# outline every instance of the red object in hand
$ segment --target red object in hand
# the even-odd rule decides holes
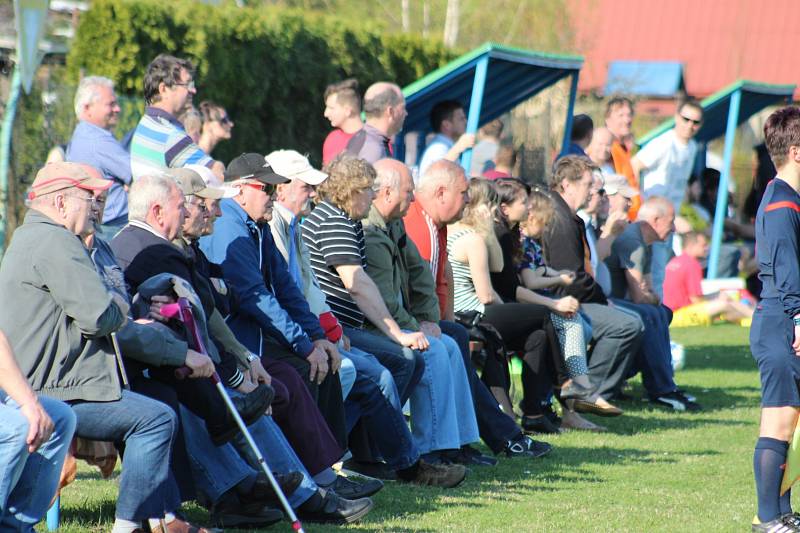
[[[343,334],[343,330],[339,322],[332,312],[326,312],[319,315],[320,324],[324,331],[327,339],[331,342],[335,344],[340,340]]]

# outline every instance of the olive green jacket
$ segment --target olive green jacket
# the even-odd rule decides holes
[[[419,331],[419,322],[439,322],[440,314],[433,276],[427,261],[422,258],[414,242],[407,237],[404,224],[402,219],[386,222],[376,208],[372,205],[367,220],[363,221],[366,245],[367,267],[366,271],[378,287],[389,311],[394,319],[402,329]]]

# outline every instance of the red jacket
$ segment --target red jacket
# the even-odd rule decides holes
[[[440,316],[445,317],[448,306],[449,290],[446,274],[447,256],[447,227],[438,228],[424,211],[418,201],[413,201],[404,220],[407,235],[411,238],[417,247],[420,254],[430,265],[436,284],[436,292],[439,302]]]

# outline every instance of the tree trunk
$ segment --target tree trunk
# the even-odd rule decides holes
[[[430,5],[429,0],[422,0],[423,6],[423,23],[422,34],[426,39],[429,35],[430,21]]]
[[[410,0],[401,0],[401,19],[403,32],[410,32]]]
[[[448,0],[447,3],[443,40],[445,46],[454,47],[457,41],[459,28],[459,24],[460,0]]]

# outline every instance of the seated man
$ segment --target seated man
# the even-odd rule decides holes
[[[43,518],[57,489],[63,462],[75,429],[75,415],[65,403],[43,396],[37,397],[18,367],[12,350],[4,334],[0,330],[0,458],[0,529],[7,531],[33,531],[33,526]]]
[[[420,257],[429,264],[434,281],[440,317],[450,323],[454,319],[452,273],[447,253],[447,225],[459,221],[464,209],[468,187],[466,177],[460,166],[454,163],[441,161],[433,164],[421,178],[415,196],[403,220],[407,238],[413,242]],[[504,453],[510,457],[539,457],[548,453],[551,449],[549,444],[535,441],[524,435],[512,418],[501,410],[497,401],[472,367],[470,357],[466,357],[465,362],[470,383],[480,435],[494,453]],[[468,352],[469,346],[460,345],[463,353]]]
[[[672,312],[660,302],[660,298],[653,292],[650,277],[651,243],[667,239],[674,229],[674,209],[670,201],[660,196],[651,196],[645,200],[639,210],[637,222],[630,224],[613,242],[610,255],[605,260],[610,273],[612,302],[620,308],[635,312],[641,318],[645,328],[644,337],[636,364],[642,375],[643,383],[653,403],[677,411],[696,411],[701,408],[693,399],[679,390],[674,381],[669,333],[669,324],[672,318]]]
[[[703,278],[703,271],[700,261],[708,256],[708,239],[704,233],[691,231],[682,235],[683,245],[683,252],[669,261],[666,268],[664,283],[664,304],[672,310],[673,314],[672,326],[683,327],[694,325],[709,325],[713,319],[720,317],[727,321],[736,323],[752,318],[754,309],[745,303],[729,299],[722,293],[713,298],[708,298],[703,295],[701,283]]]
[[[0,305],[0,328],[7,333],[23,373],[36,391],[58,397],[70,404],[77,418],[76,435],[86,439],[118,442],[125,445],[114,529],[114,533],[129,533],[141,527],[143,520],[154,519],[153,526],[158,527],[158,521],[179,506],[177,491],[169,475],[170,451],[176,426],[176,416],[162,403],[123,389],[120,377],[122,370],[107,337],[126,323],[127,303],[107,291],[78,237],[92,222],[92,205],[95,193],[105,190],[111,184],[90,167],[73,163],[52,163],[39,170],[29,195],[31,202],[23,224],[14,233],[0,269],[0,294],[15,305]]]
[[[140,208],[145,214],[146,223],[138,222],[136,230],[147,227],[162,239],[169,235],[177,237],[186,229],[190,241],[195,241],[206,229],[204,223],[209,217],[209,212],[199,207],[196,196],[213,196],[197,173],[187,169],[170,170],[172,176],[144,177],[136,181],[130,192],[131,220],[140,221]],[[371,508],[372,502],[367,499],[350,502],[341,499],[332,492],[319,493],[316,486],[308,477],[282,434],[264,414],[264,409],[249,425],[258,445],[281,465],[290,466],[276,471],[284,473],[299,471],[305,473],[303,484],[296,494],[286,494],[306,519],[331,522],[352,521],[361,517]],[[206,261],[204,256],[190,258],[171,242],[167,246],[157,245],[144,248],[131,258],[126,276],[134,283],[145,274],[170,273],[188,280],[203,302],[205,315],[209,316],[208,329],[212,341],[209,346],[226,358],[233,352],[241,355],[239,348],[230,345],[236,342],[223,320],[216,321],[215,300],[211,283],[201,267],[196,266]],[[191,206],[178,232],[168,231],[156,214],[164,211],[163,207],[174,200],[175,189],[179,186],[180,198],[188,197]],[[204,445],[202,437],[195,433],[186,444],[191,456],[193,450],[202,456],[215,456],[215,450]],[[127,253],[136,248],[136,236],[127,233],[130,226],[119,234],[112,244]],[[218,501],[224,494],[217,487],[220,481],[207,475],[212,491],[208,496],[215,505],[214,512],[220,513]],[[339,457],[341,452],[328,432],[328,450],[313,450],[321,457]],[[298,405],[294,414],[320,423],[327,428],[319,415],[313,418],[306,407]],[[260,367],[256,357],[246,357],[263,380],[268,382],[269,376]],[[311,427],[303,434],[308,441],[315,444],[321,441]],[[225,457],[228,462],[224,468],[240,467],[226,450]],[[228,390],[234,401],[242,399],[242,395],[232,390]],[[245,392],[253,386],[246,381],[239,387]],[[203,472],[219,470],[206,464],[202,468]],[[241,438],[233,442],[241,449]],[[199,250],[196,246],[189,249],[193,253]],[[272,453],[272,448],[285,451]]]
[[[441,462],[445,460],[442,454],[445,450],[455,450],[478,439],[477,427],[459,349],[449,351],[443,342],[420,331],[404,330],[391,315],[378,288],[365,271],[366,261],[365,240],[361,220],[367,217],[374,194],[375,170],[370,164],[349,154],[341,154],[325,168],[330,177],[317,188],[322,200],[303,223],[303,238],[310,251],[311,264],[334,312],[345,323],[359,328],[366,317],[378,332],[399,345],[408,345],[421,351],[425,367],[421,380],[411,393],[412,428],[415,442],[426,462]],[[362,345],[362,349],[374,352],[370,344]]]
[[[398,391],[392,375],[374,356],[350,345],[342,355],[352,359],[358,372],[355,385],[346,403],[349,430],[360,417],[388,467],[399,472],[399,478],[420,484],[448,487],[458,484],[463,478],[463,468],[447,465],[438,466],[428,465],[419,459],[419,453],[414,445],[412,436],[404,419]],[[308,300],[312,311],[320,317],[321,324],[327,323],[326,332],[337,331],[344,345],[349,344],[349,339],[342,334],[342,329],[327,303],[311,268],[308,251],[296,226],[299,217],[308,213],[310,199],[316,196],[313,186],[318,185],[327,179],[327,175],[312,168],[306,158],[294,151],[283,150],[267,155],[266,159],[276,171],[290,179],[290,183],[278,185],[270,227],[277,247],[288,263],[290,272]]]

